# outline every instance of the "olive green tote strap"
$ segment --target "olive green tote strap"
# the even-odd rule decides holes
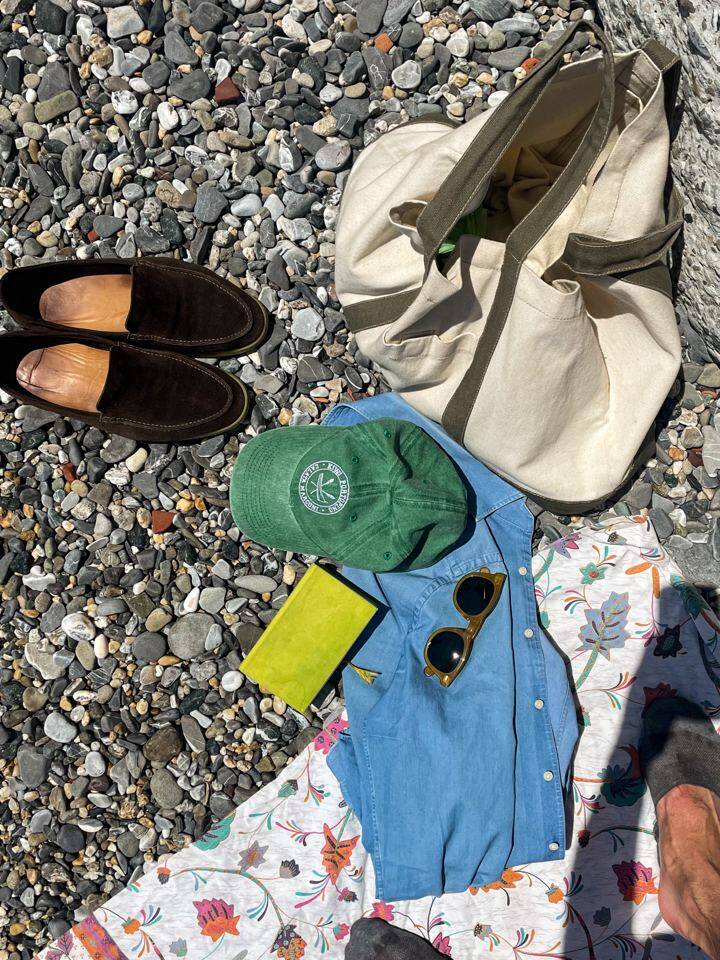
[[[667,223],[664,227],[641,236],[622,241],[611,241],[596,237],[579,234],[569,235],[561,261],[576,274],[593,276],[614,275],[644,268],[663,260],[675,241],[683,225],[683,200],[677,188],[673,187],[670,197]]]
[[[667,221],[664,227],[641,236],[622,241],[612,241],[581,234],[570,234],[561,261],[575,273],[588,276],[616,276],[642,270],[664,261],[683,226],[683,198],[674,184],[669,191]],[[678,87],[681,62],[678,56],[656,40],[650,40],[643,45],[642,49],[662,74],[665,91],[665,110],[669,120],[672,113]]]
[[[577,31],[593,33],[598,37],[605,61],[605,83],[591,125],[572,161],[572,166],[577,167],[586,155],[594,154],[588,166],[588,171],[602,148],[612,113],[614,88],[613,81],[612,54],[602,31],[593,22],[579,21],[562,32],[548,53],[528,76],[495,110],[442,183],[439,189],[418,218],[417,227],[424,247],[426,266],[432,261],[440,245],[464,213],[471,209],[476,198],[483,196],[496,166],[521,129],[545,89],[563,64],[563,55]]]
[[[673,115],[679,86],[682,63],[679,56],[654,38],[646,42],[641,48],[663,75],[663,79],[665,91],[665,109],[669,125]]]
[[[399,318],[412,304],[417,297],[421,288],[417,287],[410,290],[363,300],[343,307],[343,312],[347,321],[348,328],[354,333],[390,324]]]
[[[541,93],[563,64],[563,55],[576,31],[585,30],[597,36],[602,54],[600,91],[594,113],[582,139],[568,163],[552,186],[509,235],[495,297],[472,361],[442,416],[443,427],[459,442],[463,441],[469,417],[507,320],[523,261],[551,227],[574,197],[600,155],[611,129],[614,104],[614,62],[612,52],[603,32],[593,22],[579,21],[562,33],[549,55],[512,94],[497,108],[418,220],[418,228],[425,243],[425,251],[428,265],[439,244],[458,218],[487,184],[498,161],[524,123]],[[430,210],[430,218],[423,225],[423,220]]]

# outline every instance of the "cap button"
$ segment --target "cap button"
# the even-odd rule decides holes
[[[355,464],[359,463],[359,459],[357,456],[353,456],[351,457],[351,461],[354,465]]]
[[[384,554],[384,558],[385,560],[389,560],[392,558],[392,554],[389,552],[385,552]]]
[[[357,521],[357,514],[352,514],[350,517],[350,521],[353,522]]]

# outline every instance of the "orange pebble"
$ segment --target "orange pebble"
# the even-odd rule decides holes
[[[153,510],[151,515],[152,529],[153,533],[160,534],[166,531],[172,524],[174,517],[174,513],[169,511],[157,510]]]
[[[535,68],[535,66],[539,63],[539,59],[535,57],[530,57],[521,63],[521,68],[528,72]]]
[[[394,44],[387,33],[380,33],[375,39],[375,47],[384,53],[388,53],[392,48]]]

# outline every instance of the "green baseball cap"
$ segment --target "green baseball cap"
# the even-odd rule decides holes
[[[379,572],[397,568],[416,569],[431,565],[462,535],[468,516],[466,489],[451,459],[421,428],[407,421],[383,418],[351,426],[306,425],[270,430],[250,440],[240,451],[231,479],[230,496],[232,515],[241,532],[257,542],[276,548],[332,558],[353,567]]]

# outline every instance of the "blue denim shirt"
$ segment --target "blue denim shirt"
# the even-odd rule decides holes
[[[564,789],[578,730],[564,662],[538,623],[531,564],[532,518],[522,494],[482,465],[435,424],[422,417],[394,393],[335,407],[323,423],[343,426],[384,416],[415,421],[447,451],[467,483],[472,517],[463,540],[431,567],[409,572],[374,573],[345,567],[342,575],[380,601],[384,614],[342,674],[350,726],[330,753],[329,764],[362,825],[362,839],[374,862],[377,896],[389,901],[457,891],[495,881],[509,866],[563,858],[565,851]],[[440,626],[467,626],[453,604],[453,587],[462,576],[483,566],[507,576],[499,601],[480,632],[465,667],[448,689],[424,674],[423,648],[429,635]]]

